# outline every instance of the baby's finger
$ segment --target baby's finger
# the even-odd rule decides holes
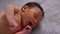
[[[29,34],[30,33],[32,29],[31,26],[27,25],[29,26],[27,26],[21,31],[14,34]]]

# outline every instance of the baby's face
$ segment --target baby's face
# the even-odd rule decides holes
[[[37,7],[35,7],[30,9],[28,8],[24,8],[26,9],[22,10],[22,23],[24,26],[29,25],[33,28],[34,27],[38,24],[38,22],[42,20],[42,11]]]
[[[37,7],[36,7],[29,9],[28,7],[26,10],[26,8],[23,10],[21,10],[22,14],[18,13],[15,15],[15,19],[17,22],[19,26],[16,28],[19,28],[14,30],[16,31],[17,30],[21,30],[23,28],[21,27],[25,28],[22,26],[30,25],[33,29],[38,23],[38,22],[42,20],[42,11]],[[19,17],[18,18],[18,16],[19,16]]]

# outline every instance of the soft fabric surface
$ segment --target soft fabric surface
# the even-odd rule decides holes
[[[35,29],[32,29],[34,30],[30,33],[33,34],[60,34],[60,0],[0,0],[0,11],[3,11],[5,6],[8,4],[12,4],[17,5],[20,7],[22,7],[25,3],[33,1],[33,2],[37,2],[42,6],[44,10],[45,16],[42,21],[41,23],[40,21],[40,25],[39,23]]]

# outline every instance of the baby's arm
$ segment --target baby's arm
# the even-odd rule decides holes
[[[5,13],[9,22],[10,26],[10,29],[13,30],[17,27],[15,26],[19,26],[18,25],[14,19],[14,15],[18,12],[20,11],[19,7],[11,5],[7,5],[5,9]]]

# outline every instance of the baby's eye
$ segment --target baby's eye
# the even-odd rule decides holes
[[[36,13],[34,13],[34,17],[37,18]]]

